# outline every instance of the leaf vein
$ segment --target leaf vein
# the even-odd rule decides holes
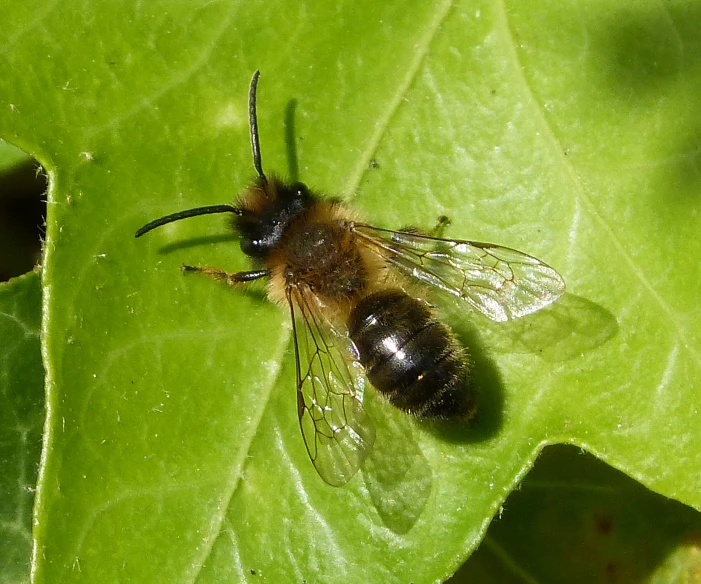
[[[428,53],[429,48],[438,33],[442,24],[447,17],[453,5],[451,1],[447,1],[440,6],[424,37],[418,42],[416,53],[404,77],[384,112],[375,126],[375,130],[368,142],[367,146],[358,158],[358,163],[351,173],[348,181],[349,189],[348,197],[353,196],[357,191],[362,178],[368,167],[370,161],[391,121],[402,102],[404,97],[416,78],[418,72]]]
[[[520,80],[525,92],[531,103],[533,110],[537,113],[545,134],[550,138],[554,155],[569,176],[576,192],[575,201],[580,200],[585,204],[589,213],[596,221],[612,243],[612,246],[625,262],[632,273],[639,281],[647,293],[666,315],[677,335],[694,359],[697,367],[701,369],[701,356],[689,340],[688,332],[675,313],[658,292],[650,283],[642,269],[626,250],[608,220],[600,213],[591,197],[584,187],[571,161],[564,156],[564,149],[554,129],[544,114],[543,109],[539,104],[535,92],[531,87],[523,72],[517,50],[517,44],[509,22],[504,0],[499,3],[504,32],[507,46],[511,48],[512,56],[515,66],[515,74]]]

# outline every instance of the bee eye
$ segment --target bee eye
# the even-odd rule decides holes
[[[243,253],[249,256],[256,256],[259,251],[261,247],[261,241],[258,239],[242,238],[240,242],[240,247]]]

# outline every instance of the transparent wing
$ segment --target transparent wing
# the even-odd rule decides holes
[[[409,232],[386,230],[362,224],[354,224],[352,228],[365,244],[399,270],[423,283],[447,292],[466,301],[492,320],[501,322],[521,317],[539,310],[555,301],[565,292],[565,282],[555,270],[539,260],[516,250],[486,243],[441,239]]]
[[[340,486],[348,482],[358,470],[372,448],[375,437],[375,427],[362,406],[363,393],[365,380],[363,368],[357,361],[353,344],[347,336],[336,330],[324,315],[319,300],[307,288],[289,287],[287,293],[292,315],[297,373],[297,386],[298,408],[301,429],[310,458],[321,478],[332,486]]]

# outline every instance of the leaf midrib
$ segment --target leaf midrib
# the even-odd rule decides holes
[[[405,74],[400,81],[395,92],[387,104],[364,151],[362,151],[355,166],[351,171],[348,183],[350,187],[348,198],[352,197],[357,191],[363,177],[369,166],[369,162],[386,132],[401,103],[411,87],[431,45],[452,7],[452,2],[448,0],[439,7],[426,33],[418,44],[416,52]],[[197,569],[193,574],[193,578],[187,581],[195,583],[215,543],[228,510],[241,482],[248,453],[258,431],[264,412],[269,407],[270,397],[274,388],[279,386],[284,382],[280,377],[283,356],[290,342],[289,334],[281,344],[282,350],[275,362],[278,363],[277,370],[265,395],[264,402],[258,410],[260,413],[252,427],[250,439],[241,451],[241,468],[232,474],[229,495],[224,498],[220,514],[213,523],[207,544],[203,549]]]
[[[689,342],[687,330],[679,320],[674,312],[650,283],[640,267],[626,250],[612,227],[599,212],[596,206],[584,187],[569,158],[564,155],[565,150],[547,119],[523,73],[523,68],[518,56],[517,46],[511,29],[503,0],[499,0],[500,19],[504,34],[505,44],[510,50],[515,74],[523,88],[523,92],[537,116],[541,126],[551,145],[552,158],[560,163],[574,186],[575,198],[584,202],[590,215],[596,220],[602,230],[606,234],[621,257],[649,295],[664,313],[672,324],[678,338],[694,359],[697,368],[701,370],[701,354],[693,348],[693,343]]]

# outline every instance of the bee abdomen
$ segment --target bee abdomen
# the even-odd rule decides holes
[[[360,363],[365,367],[368,380],[397,407],[420,418],[442,418],[469,417],[474,409],[474,396],[468,385],[468,360],[464,349],[457,343],[451,329],[434,319],[426,305],[397,288],[375,293],[363,298],[352,311],[348,324],[349,334],[358,351]]]

